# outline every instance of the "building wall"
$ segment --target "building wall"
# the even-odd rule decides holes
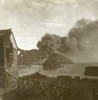
[[[10,37],[11,42],[13,46],[13,48],[17,49],[17,47],[14,36],[15,35],[11,34]]]
[[[11,85],[10,82],[12,82],[15,81],[13,82],[18,81],[14,78],[18,78],[18,61],[17,57],[18,59],[17,55],[18,57],[18,53],[17,49],[14,49],[12,45],[12,48],[9,48],[6,47],[4,42],[3,41],[4,47],[3,49],[2,47],[2,49],[4,53],[4,58],[2,56],[2,59],[4,59],[4,64],[3,66],[0,66],[0,88],[5,88],[10,86]],[[12,53],[12,55],[10,55],[8,54],[11,54],[7,52],[13,52]],[[12,76],[11,78],[8,74],[11,74]],[[8,63],[8,58],[9,58],[9,62]],[[9,55],[9,57],[7,57],[8,55]],[[11,49],[11,51],[9,50]],[[1,55],[1,51],[0,53]]]
[[[11,83],[17,81],[16,77],[17,79],[18,77],[18,52],[16,42],[13,35],[9,33],[5,33],[4,31],[5,34],[0,37],[0,44],[2,42],[2,46],[0,45],[0,58],[1,56],[0,60],[1,58],[3,62],[4,60],[3,64],[2,61],[0,64],[3,66],[0,66],[0,87],[6,88],[7,87],[11,86]],[[3,56],[1,55],[4,54]]]
[[[2,38],[0,38],[0,66],[4,66],[4,49],[3,42]]]
[[[18,78],[18,51],[17,50],[13,48],[13,61],[10,68],[9,66],[8,68],[8,72],[15,77]]]
[[[9,37],[8,41],[5,37],[4,42],[4,65],[5,71],[6,71],[10,74],[17,78],[18,78],[18,50],[17,50],[15,46],[14,48],[13,44],[16,44],[14,42],[16,41],[11,41]],[[7,45],[9,45],[8,42],[10,43],[10,46]],[[12,38],[11,37],[11,39],[12,39]],[[13,42],[13,43],[12,44],[12,42]],[[9,56],[9,57],[8,58],[8,56]]]
[[[10,63],[8,65],[6,54],[5,55],[5,63],[4,67],[7,72],[17,78],[18,78],[18,56],[17,58],[18,51],[17,50],[13,48],[13,56],[12,54],[13,58],[12,62],[8,62]],[[5,51],[6,53],[6,50]]]

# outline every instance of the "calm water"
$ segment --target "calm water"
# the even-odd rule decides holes
[[[64,63],[63,68],[61,68],[54,70],[43,70],[43,69],[42,65],[32,65],[32,67],[28,67],[22,68],[19,69],[19,75],[20,77],[23,76],[29,75],[35,73],[36,72],[40,72],[42,74],[46,75],[50,77],[56,77],[60,75],[68,75],[73,77],[76,76],[80,76],[82,78],[86,78],[84,77],[91,78],[98,78],[98,77],[90,77],[92,76],[88,77],[84,75],[85,67],[87,65],[83,64],[65,64]]]

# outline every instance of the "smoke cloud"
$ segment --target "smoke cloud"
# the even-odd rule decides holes
[[[70,54],[71,58],[75,57],[75,60],[80,61],[82,60],[84,62],[98,62],[98,45],[97,47],[98,43],[98,38],[97,40],[98,36],[98,20],[92,20],[82,19],[78,21],[77,21],[76,25],[70,30],[68,35],[69,39],[70,40],[68,41],[73,40],[74,46],[73,50],[74,52],[71,56]]]
[[[82,20],[77,21],[73,28],[69,30],[68,36],[64,37],[56,36],[58,35],[46,34],[46,35],[42,37],[41,42],[40,40],[38,44],[41,44],[37,46],[42,49],[43,49],[43,45],[47,45],[47,47],[51,47],[53,50],[61,53],[70,58],[72,61],[77,62],[98,62],[98,45],[97,47],[98,43],[98,21],[96,20],[80,19]]]
[[[57,51],[58,47],[59,49],[61,45],[61,37],[59,37],[59,36],[47,33],[48,34],[44,34],[46,35],[42,37],[41,40],[42,41],[39,41],[37,45],[39,49],[44,51],[49,55],[50,55],[56,51]]]

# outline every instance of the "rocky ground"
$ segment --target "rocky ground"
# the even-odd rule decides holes
[[[60,85],[65,86],[71,87],[70,88],[70,100],[98,100],[98,98],[96,99],[94,99],[94,94],[93,96],[94,91],[93,93],[94,88],[96,88],[96,92],[97,94],[98,86],[98,80],[96,79],[90,79],[84,78],[86,79],[80,79],[78,76],[73,78],[69,76],[59,76],[56,78],[52,78],[51,76],[51,78],[44,75],[42,75],[39,73],[35,73],[35,74],[28,76],[27,77],[27,78],[32,77],[30,78],[35,79],[43,81],[49,82]],[[19,92],[17,89],[5,94],[2,98],[2,100],[35,100],[34,96],[35,97],[37,95],[31,88],[25,91],[24,87],[21,94],[20,90]],[[32,90],[34,92],[29,92]],[[39,100],[39,99],[35,99],[37,100]]]

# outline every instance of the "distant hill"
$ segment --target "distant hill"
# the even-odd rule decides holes
[[[42,51],[38,51],[40,50],[32,49],[34,50],[29,50],[23,51],[23,49],[19,55],[19,64],[21,65],[22,64],[27,65],[38,64],[42,64],[43,60],[46,59],[46,56],[44,52]],[[22,57],[22,55],[23,55],[23,56]]]
[[[69,64],[73,63],[71,60],[64,56],[60,54],[56,53],[55,53],[47,58],[47,57],[44,51],[33,49],[34,50],[29,50],[23,51],[25,50],[20,50],[19,59],[19,64],[22,65],[24,64],[25,65],[39,64],[44,64],[42,63],[48,59],[53,59],[51,60],[55,61],[59,63],[63,63],[68,64],[69,62]]]
[[[63,55],[56,53],[52,54],[54,55],[49,56],[49,59],[52,59],[59,63],[64,64],[62,63],[66,64],[70,64],[75,63]]]

